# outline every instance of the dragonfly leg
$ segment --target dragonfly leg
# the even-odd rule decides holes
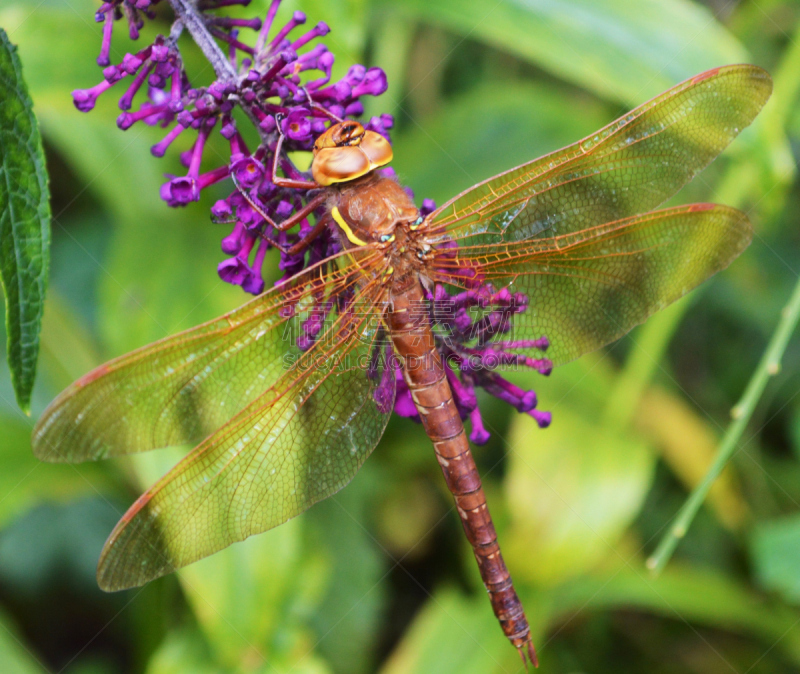
[[[327,192],[323,191],[318,194],[313,198],[304,206],[297,211],[288,218],[279,223],[271,223],[274,227],[280,231],[286,231],[298,224],[307,217],[324,204],[328,198]],[[261,211],[257,211],[261,215]]]
[[[275,222],[255,200],[251,198],[247,191],[240,186],[235,176],[231,174],[232,179],[237,189],[241,195],[248,203],[255,212],[274,228],[280,231],[286,231],[298,224],[317,209],[323,205],[328,197],[328,195],[325,191],[321,192],[312,198],[307,204],[287,218],[279,223]]]
[[[306,95],[308,104],[311,109],[322,114],[338,123],[345,121],[322,106],[315,102],[313,100],[305,87],[298,87]]]
[[[296,243],[290,246],[287,246],[276,241],[272,238],[263,233],[260,233],[261,238],[265,240],[271,245],[285,254],[291,256],[293,256],[305,251],[311,244],[325,229],[329,225],[333,222],[330,218],[322,218],[306,236]]]
[[[247,192],[238,183],[236,179],[232,174],[233,181],[241,195],[256,212],[272,227],[280,231],[286,231],[298,224],[315,210],[324,204],[328,194],[322,192],[317,195],[302,208],[280,223],[275,222],[264,210],[261,206],[252,199]],[[320,218],[313,229],[302,239],[291,246],[281,244],[265,234],[261,233],[261,237],[267,241],[273,246],[286,254],[293,255],[303,251],[321,234],[331,221],[327,215]]]
[[[296,180],[289,178],[282,177],[277,174],[284,137],[280,124],[281,120],[276,117],[278,124],[279,136],[274,155],[272,169],[272,181],[276,186],[294,189],[307,190],[317,189],[321,186],[314,181]]]
[[[331,218],[325,216],[320,219],[308,235],[290,247],[285,252],[289,255],[295,255],[306,250],[315,239],[333,222]]]
[[[287,246],[276,241],[272,238],[261,232],[260,237],[269,242],[269,244],[284,253],[291,256],[296,255],[306,250],[317,237],[333,222],[331,218],[325,216],[320,219],[309,233],[299,241],[291,246]]]

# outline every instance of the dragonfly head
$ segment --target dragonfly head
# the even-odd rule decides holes
[[[390,162],[393,155],[391,146],[387,140],[378,133],[365,129],[360,123],[350,120],[346,120],[333,125],[316,140],[313,151],[314,155],[311,168],[314,181],[323,186],[354,180]]]

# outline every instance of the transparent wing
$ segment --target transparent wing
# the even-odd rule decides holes
[[[386,305],[384,287],[373,281],[357,291],[352,302],[333,317],[310,349],[293,357],[285,374],[258,395],[222,427],[203,441],[129,509],[112,533],[102,553],[98,570],[98,582],[103,589],[114,590],[140,585],[253,535],[274,527],[341,489],[351,480],[382,435],[394,403],[394,372],[383,368],[386,349],[381,317]]]
[[[652,212],[568,234],[519,242],[459,247],[457,257],[439,256],[434,264],[440,270],[433,276],[436,281],[457,286],[464,284],[464,269],[471,269],[476,280],[523,293],[529,298],[529,308],[515,317],[511,332],[502,339],[525,340],[546,335],[550,343],[547,355],[556,364],[567,362],[616,339],[726,266],[746,248],[752,238],[752,229],[746,215],[729,207],[710,204],[696,204]]]
[[[32,438],[34,454],[42,460],[74,462],[143,451],[166,446],[197,443],[232,419],[286,374],[288,364],[299,357],[298,341],[312,310],[353,292],[372,262],[368,257],[357,264],[343,254],[315,266],[226,315],[123,356],[95,369],[62,392],[42,415],[35,428]]]
[[[568,234],[618,220],[656,208],[705,167],[753,120],[772,92],[772,81],[765,71],[749,64],[714,69],[684,82],[639,107],[589,137],[563,149],[489,179],[455,197],[429,216],[429,230],[443,239],[459,240],[459,245],[508,242]]]

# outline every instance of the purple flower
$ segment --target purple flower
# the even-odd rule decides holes
[[[309,140],[312,135],[312,125],[309,116],[311,114],[309,110],[302,108],[297,108],[290,113],[282,122],[282,129],[287,138],[296,141],[304,142]]]
[[[168,182],[161,186],[160,195],[162,199],[172,206],[184,206],[191,202],[199,200],[200,196],[196,178],[189,176],[174,177]]]
[[[72,93],[75,107],[82,112],[87,112],[93,109],[96,103],[98,97],[112,86],[108,81],[103,80],[94,87],[83,90],[77,90]]]
[[[475,444],[484,444],[491,438],[481,418],[476,391],[479,387],[523,413],[529,414],[542,429],[550,424],[552,414],[536,410],[537,398],[535,392],[522,390],[498,374],[496,370],[504,366],[527,367],[547,376],[553,365],[545,358],[535,359],[517,352],[524,349],[544,352],[550,344],[546,338],[522,341],[502,341],[497,339],[511,330],[513,316],[523,314],[528,308],[527,298],[521,294],[512,294],[505,288],[496,293],[491,285],[485,283],[455,295],[450,295],[443,286],[437,285],[429,296],[431,321],[434,326],[437,348],[442,356],[446,374],[459,412],[463,420],[469,419],[472,427],[470,438]],[[402,376],[398,373],[395,412],[419,422],[418,413]]]
[[[382,135],[391,143],[391,138],[388,131],[394,126],[394,119],[392,115],[388,114],[383,114],[381,115],[372,117],[365,126],[365,129],[373,131]]]
[[[261,275],[261,269],[267,247],[267,241],[260,241],[253,265],[249,265],[248,260],[255,243],[255,237],[244,237],[244,244],[240,250],[235,256],[224,261],[218,265],[218,274],[222,280],[242,287],[246,292],[256,295],[261,293],[264,288],[264,282]]]
[[[367,70],[363,65],[355,64],[349,68],[347,73],[343,81],[351,88],[359,84],[363,80]]]
[[[386,91],[388,87],[386,75],[381,68],[370,68],[366,73],[361,82],[352,88],[352,96],[356,98],[367,94],[375,96],[380,95]]]
[[[255,187],[263,180],[265,174],[265,170],[262,164],[257,160],[250,156],[231,156],[230,173],[236,177],[237,181],[243,188],[248,189]]]
[[[245,244],[246,230],[245,226],[241,221],[237,221],[233,231],[227,236],[222,239],[221,244],[222,251],[228,254],[234,254],[241,250]]]
[[[426,217],[436,209],[436,203],[431,199],[425,198],[427,199],[423,199],[422,205],[420,209],[420,214],[422,217]]]
[[[402,369],[395,369],[396,387],[396,392],[394,412],[399,415],[405,417],[410,418],[418,422],[420,421],[418,412],[412,398],[410,390],[402,374]]]
[[[462,420],[469,419],[471,427],[470,440],[479,445],[487,443],[491,436],[483,424],[477,394],[478,388],[532,417],[542,429],[550,425],[552,413],[535,410],[538,402],[535,392],[523,390],[500,375],[497,371],[504,367],[524,367],[548,376],[553,364],[546,358],[533,358],[519,351],[546,351],[550,344],[546,337],[532,340],[505,341],[501,338],[512,330],[514,317],[525,314],[529,304],[527,296],[521,293],[512,293],[506,288],[496,291],[491,284],[480,281],[466,268],[462,273],[473,283],[467,283],[468,290],[452,295],[440,284],[435,285],[432,293],[428,293],[428,309],[436,343],[455,402]],[[399,364],[394,362],[396,390],[394,413],[419,422],[420,418]],[[436,209],[436,203],[426,198],[419,213],[424,217]],[[458,246],[451,241],[440,245],[455,258]]]

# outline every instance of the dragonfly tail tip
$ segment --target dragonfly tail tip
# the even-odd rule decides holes
[[[528,640],[518,646],[518,651],[526,671],[530,671],[529,665],[531,665],[535,668],[538,668],[539,664],[537,656],[532,641],[529,637]]]

